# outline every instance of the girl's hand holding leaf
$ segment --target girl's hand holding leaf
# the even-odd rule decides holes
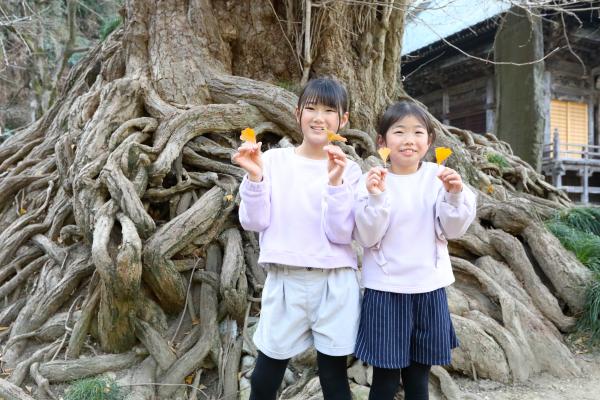
[[[254,182],[260,182],[262,179],[262,175],[261,142],[257,143],[253,143],[250,141],[246,141],[239,147],[237,153],[236,152],[231,159],[248,173],[248,179]]]
[[[343,174],[347,161],[345,153],[337,146],[329,144],[331,145],[324,146],[323,149],[327,152],[328,158],[328,167],[329,185],[334,186],[340,186],[343,182]]]
[[[366,187],[368,192],[373,195],[378,195],[385,191],[385,179],[387,174],[387,170],[383,168],[379,167],[373,167],[368,171],[366,179]]]
[[[461,193],[463,185],[461,176],[454,170],[445,166],[444,169],[439,172],[437,176],[442,182],[446,191],[450,193]]]

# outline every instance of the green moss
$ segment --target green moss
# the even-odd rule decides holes
[[[94,377],[77,381],[68,388],[65,393],[64,400],[121,400],[125,397],[121,390],[113,379],[102,377]]]
[[[496,153],[488,153],[487,156],[487,161],[491,163],[497,165],[500,169],[501,170],[505,168],[508,168],[510,165],[506,159],[505,157],[500,154]]]
[[[116,16],[105,20],[104,21],[100,29],[100,36],[101,40],[105,40],[110,34],[122,24],[122,19],[120,16]]]

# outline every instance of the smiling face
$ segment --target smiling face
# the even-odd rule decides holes
[[[302,110],[296,110],[296,117],[305,141],[309,144],[316,147],[322,147],[328,143],[327,132],[330,131],[336,132],[346,124],[348,120],[348,112],[341,115],[336,108],[319,103],[306,103]]]
[[[421,160],[426,154],[431,143],[430,137],[424,123],[418,118],[412,115],[407,115],[392,124],[385,133],[385,136],[379,136],[379,145],[388,147],[391,151],[389,156],[392,172],[399,174],[409,174],[417,171]]]
[[[328,143],[327,131],[332,131],[336,133],[348,123],[348,96],[345,88],[337,81],[327,78],[311,79],[304,87],[299,96],[295,115],[303,137],[303,142],[302,146],[313,150],[317,150],[321,151],[322,147]]]

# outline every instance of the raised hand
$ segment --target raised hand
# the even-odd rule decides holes
[[[376,195],[381,193],[385,191],[385,179],[387,174],[387,170],[383,168],[379,167],[373,167],[368,171],[366,179],[366,185],[367,191],[371,194]]]
[[[233,162],[237,164],[248,173],[248,179],[255,182],[260,182],[262,179],[262,175],[261,142],[257,143],[245,142],[238,149],[238,151],[232,157]]]
[[[450,193],[459,193],[462,191],[463,185],[461,176],[454,170],[445,166],[437,175],[442,182],[446,191]]]
[[[347,161],[345,153],[337,146],[329,144],[323,147],[323,150],[325,150],[328,156],[328,169],[329,185],[334,186],[340,186],[343,182],[343,174]]]

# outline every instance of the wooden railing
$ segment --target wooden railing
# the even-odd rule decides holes
[[[600,173],[600,145],[565,143],[561,143],[558,130],[555,130],[552,143],[548,143],[543,146],[542,159],[542,169],[545,174],[552,176],[553,185],[570,193],[576,193],[581,195],[581,203],[585,204],[589,203],[589,194],[600,194],[600,187],[589,187],[589,178],[595,172]],[[580,178],[581,183],[580,186],[563,186],[562,181],[562,176],[569,170],[576,171]]]

